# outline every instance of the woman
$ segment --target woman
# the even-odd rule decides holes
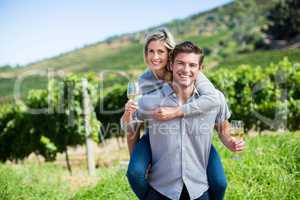
[[[148,70],[138,79],[142,90],[142,94],[147,94],[161,88],[164,83],[171,81],[172,75],[169,69],[169,56],[172,50],[175,46],[174,40],[171,34],[165,29],[160,29],[147,35],[144,48],[144,60],[148,67]],[[145,133],[140,140],[139,137],[139,131],[128,130],[127,140],[129,149],[131,156],[127,173],[128,180],[133,190],[140,199],[143,199],[149,187],[146,176],[147,172],[151,163],[151,151],[149,138],[147,130],[145,128]],[[215,88],[205,76],[201,72],[196,82],[196,86],[201,96],[197,101],[186,104],[180,107],[161,107],[154,110],[153,115],[157,120],[168,120],[197,113],[206,112],[218,105],[218,96],[215,92]],[[219,156],[214,147],[212,146],[211,148],[207,171],[211,199],[223,199],[226,188],[227,185],[223,167]],[[134,101],[129,100],[126,104],[124,113],[121,120],[121,124],[127,124],[132,120],[132,116],[137,107]]]

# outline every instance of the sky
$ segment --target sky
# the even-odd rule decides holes
[[[233,0],[182,0],[180,1],[168,0],[161,1],[157,0],[107,0],[14,0],[0,0],[0,67],[6,64],[13,65],[25,65],[45,58],[49,58],[68,51],[101,41],[110,36],[142,30],[157,25],[176,19],[181,19],[196,13],[202,12],[232,1]]]

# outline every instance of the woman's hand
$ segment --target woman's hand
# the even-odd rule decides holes
[[[173,119],[184,116],[184,114],[180,109],[179,107],[157,107],[153,112],[153,116],[156,120],[165,121]]]
[[[129,100],[125,105],[125,111],[123,115],[123,118],[122,119],[124,124],[128,124],[132,121],[133,117],[133,113],[137,110],[137,105],[135,101],[131,100]]]

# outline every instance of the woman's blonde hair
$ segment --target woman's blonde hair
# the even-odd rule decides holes
[[[151,41],[158,41],[156,40],[162,41],[165,47],[167,48],[168,52],[168,63],[166,67],[166,72],[164,80],[166,81],[170,81],[172,76],[170,70],[169,66],[170,62],[170,56],[172,52],[172,51],[175,47],[176,44],[174,38],[167,28],[159,28],[147,34],[146,35],[145,39],[144,52],[144,60],[147,64],[146,59],[148,48],[148,46]]]

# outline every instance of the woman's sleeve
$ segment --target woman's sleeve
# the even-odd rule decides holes
[[[196,88],[200,95],[200,97],[193,101],[183,105],[180,108],[182,112],[183,112],[185,116],[207,112],[219,106],[220,105],[220,101],[218,93],[216,89],[213,85],[202,72],[200,72],[197,78],[196,83]]]

